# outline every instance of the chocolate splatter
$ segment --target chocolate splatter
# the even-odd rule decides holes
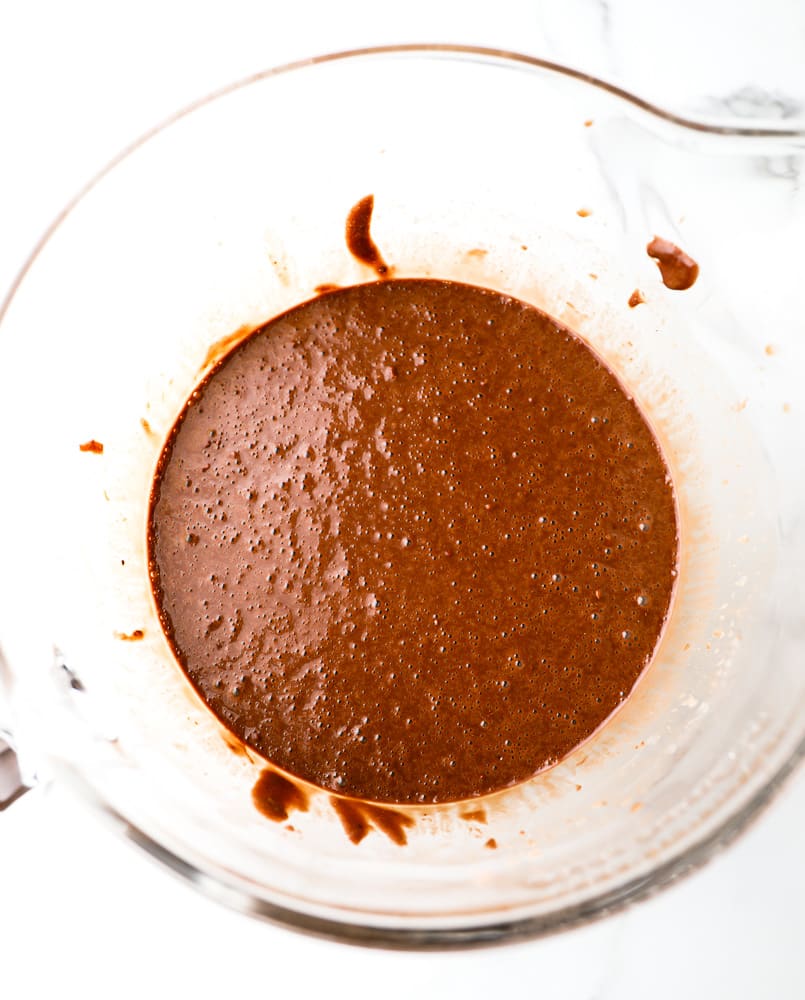
[[[685,290],[691,287],[697,279],[699,272],[699,266],[693,259],[680,248],[668,240],[655,236],[647,246],[647,252],[657,263],[664,284],[671,290]]]
[[[122,641],[139,641],[143,639],[145,635],[145,631],[142,629],[136,629],[130,633],[122,632],[114,632],[116,638]]]
[[[292,781],[275,771],[266,768],[261,774],[254,786],[252,792],[252,799],[255,806],[260,812],[268,818],[275,821],[282,821],[287,819],[290,812],[296,810],[303,812],[308,809],[308,801],[306,793]]]

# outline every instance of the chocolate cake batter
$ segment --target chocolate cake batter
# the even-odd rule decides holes
[[[169,437],[156,472],[150,515],[150,569],[162,622],[179,662],[209,707],[230,730],[283,770],[342,795],[388,803],[437,803],[479,796],[528,778],[559,760],[597,729],[627,696],[652,655],[668,612],[677,568],[677,523],[670,476],[651,430],[623,386],[581,340],[528,304],[474,286],[412,278],[377,282],[331,291],[274,319],[235,347],[195,390]]]

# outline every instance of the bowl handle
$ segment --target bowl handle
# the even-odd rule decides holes
[[[16,755],[9,745],[0,737],[0,812],[6,809],[22,796],[29,788],[22,780]]]
[[[21,797],[29,788],[22,778],[16,754],[9,743],[11,739],[10,715],[7,694],[8,690],[9,672],[7,663],[0,648],[0,813]]]

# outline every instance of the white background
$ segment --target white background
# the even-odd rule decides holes
[[[598,999],[805,998],[805,772],[800,771],[765,816],[724,856],[677,887],[619,916],[549,940],[473,953],[416,955],[369,951],[317,941],[250,920],[204,900],[118,840],[59,791],[30,793],[0,817],[0,997],[70,997],[265,996],[293,992],[337,998],[369,993],[387,999],[444,995]],[[67,200],[119,149],[177,108],[227,83],[275,64],[328,51],[396,41],[452,41],[518,49],[582,67],[684,110],[743,109],[757,103],[790,115],[805,98],[805,8],[795,0],[648,3],[635,0],[484,0],[410,0],[405,5],[297,0],[289,4],[245,2],[179,4],[155,0],[132,3],[3,0],[0,10],[0,295],[8,287],[41,233]]]

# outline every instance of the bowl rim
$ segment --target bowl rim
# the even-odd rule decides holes
[[[805,737],[790,757],[739,812],[735,813],[708,834],[652,870],[576,904],[568,905],[544,915],[498,919],[466,927],[381,926],[351,919],[343,920],[310,914],[268,900],[247,891],[224,871],[210,874],[163,845],[133,823],[99,794],[87,778],[70,764],[64,773],[65,783],[105,824],[181,880],[193,886],[208,898],[244,914],[321,939],[383,950],[412,951],[456,951],[526,942],[592,924],[650,898],[692,875],[729,847],[759,818],[805,759]]]
[[[67,203],[41,235],[0,301],[0,323],[2,322],[23,279],[53,234],[79,202],[109,173],[125,159],[152,138],[191,113],[220,98],[271,77],[329,63],[383,56],[438,56],[471,62],[500,63],[525,71],[541,70],[588,85],[628,104],[658,122],[673,126],[695,135],[779,142],[782,148],[791,140],[797,145],[805,144],[805,123],[792,125],[761,119],[761,124],[745,125],[740,118],[709,119],[682,115],[644,98],[630,90],[579,69],[556,62],[506,49],[447,43],[419,43],[415,42],[355,48],[309,57],[261,70],[216,89],[175,111],[127,145],[91,178]]]
[[[652,870],[575,904],[542,915],[499,919],[464,928],[387,927],[313,915],[253,895],[222,872],[208,873],[156,841],[103,798],[87,777],[71,765],[62,764],[67,783],[98,816],[178,877],[190,883],[210,897],[237,910],[298,931],[344,943],[388,949],[413,950],[444,950],[493,945],[537,938],[593,922],[651,896],[696,871],[731,844],[767,807],[805,758],[805,734],[788,758],[737,812]],[[0,327],[24,279],[56,231],[75,208],[102,179],[149,140],[193,112],[225,96],[272,77],[324,64],[392,56],[430,57],[505,66],[527,72],[541,71],[591,86],[649,116],[658,125],[671,126],[693,136],[779,142],[805,147],[805,126],[766,121],[748,126],[739,119],[717,121],[683,116],[625,89],[581,70],[537,57],[497,48],[440,43],[413,43],[363,47],[314,56],[262,70],[219,88],[176,111],[126,146],[83,186],[45,229],[0,301]]]

